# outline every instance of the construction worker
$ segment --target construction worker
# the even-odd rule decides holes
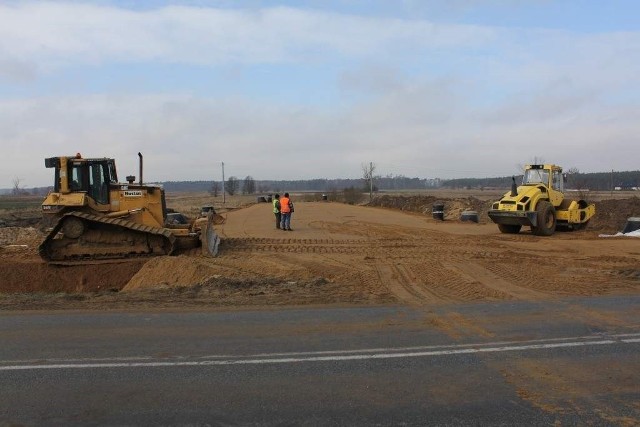
[[[291,215],[291,208],[292,204],[290,202],[289,193],[285,193],[283,197],[280,200],[281,225],[281,229],[287,231],[291,231],[290,225]]]
[[[275,216],[276,224],[276,229],[280,229],[281,218],[279,194],[276,193],[273,200],[273,212]]]

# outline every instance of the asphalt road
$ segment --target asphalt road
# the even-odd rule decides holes
[[[428,307],[314,308],[255,311],[197,311],[0,313],[0,425],[496,425],[546,425],[557,424],[631,425],[640,423],[640,297],[605,297],[538,303],[502,303]]]

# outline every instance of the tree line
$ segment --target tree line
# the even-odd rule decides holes
[[[636,188],[640,188],[640,171],[620,171],[589,173],[581,173],[576,168],[572,168],[566,171],[567,175],[567,180],[565,184],[565,188],[570,189],[600,191],[607,191],[615,189],[628,190]],[[512,176],[489,178],[467,178],[447,180],[442,182],[442,187],[454,189],[488,189],[492,188],[501,189],[510,188],[512,180]],[[522,175],[515,175],[517,184],[522,181]]]
[[[467,189],[508,189],[511,185],[512,176],[488,178],[465,178],[445,180],[408,177],[400,175],[374,176],[370,164],[367,170],[363,170],[363,178],[294,180],[257,180],[250,176],[242,178],[231,176],[224,182],[224,191],[228,194],[249,194],[291,191],[301,191],[327,193],[349,189],[366,193],[381,191],[413,190],[434,188]],[[640,188],[640,171],[621,171],[590,173],[581,173],[575,167],[567,171],[566,189],[601,191]],[[222,194],[223,185],[221,181],[169,181],[161,183],[167,192],[208,192],[214,195]],[[51,187],[24,188],[16,178],[11,189],[0,190],[0,194],[25,195],[46,195]],[[523,175],[516,175],[516,182],[521,182]]]
[[[247,194],[292,191],[303,191],[328,193],[347,188],[353,188],[360,189],[364,192],[384,190],[411,190],[429,188],[436,188],[441,184],[439,180],[417,178],[411,178],[403,176],[387,176],[383,177],[375,176],[372,180],[360,178],[350,179],[322,179],[300,180],[256,180],[250,176],[241,179],[231,175],[224,183],[224,189],[227,194]],[[213,194],[221,194],[223,186],[221,181],[170,181],[161,183],[166,191],[187,192],[209,192]]]

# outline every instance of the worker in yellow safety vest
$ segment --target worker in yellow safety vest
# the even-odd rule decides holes
[[[281,216],[280,207],[280,202],[279,198],[280,198],[279,194],[276,193],[273,200],[273,212],[275,216],[276,224],[276,229],[280,229]]]

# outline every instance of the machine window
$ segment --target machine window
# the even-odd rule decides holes
[[[108,169],[109,175],[108,174],[110,182],[111,183],[118,183],[115,165],[115,162],[111,161],[108,164],[109,171]]]
[[[92,163],[89,167],[90,171],[89,182],[90,191],[89,192],[91,197],[99,204],[108,204],[109,200],[108,183],[106,177],[106,172],[105,165],[101,163]]]
[[[83,164],[71,164],[69,178],[69,186],[71,191],[86,191]]]
[[[523,178],[523,184],[534,184],[541,183],[548,186],[549,180],[549,175],[547,170],[539,169],[527,169]]]
[[[553,177],[552,188],[559,191],[563,191],[563,176],[561,172],[559,171],[554,171],[553,173]]]

